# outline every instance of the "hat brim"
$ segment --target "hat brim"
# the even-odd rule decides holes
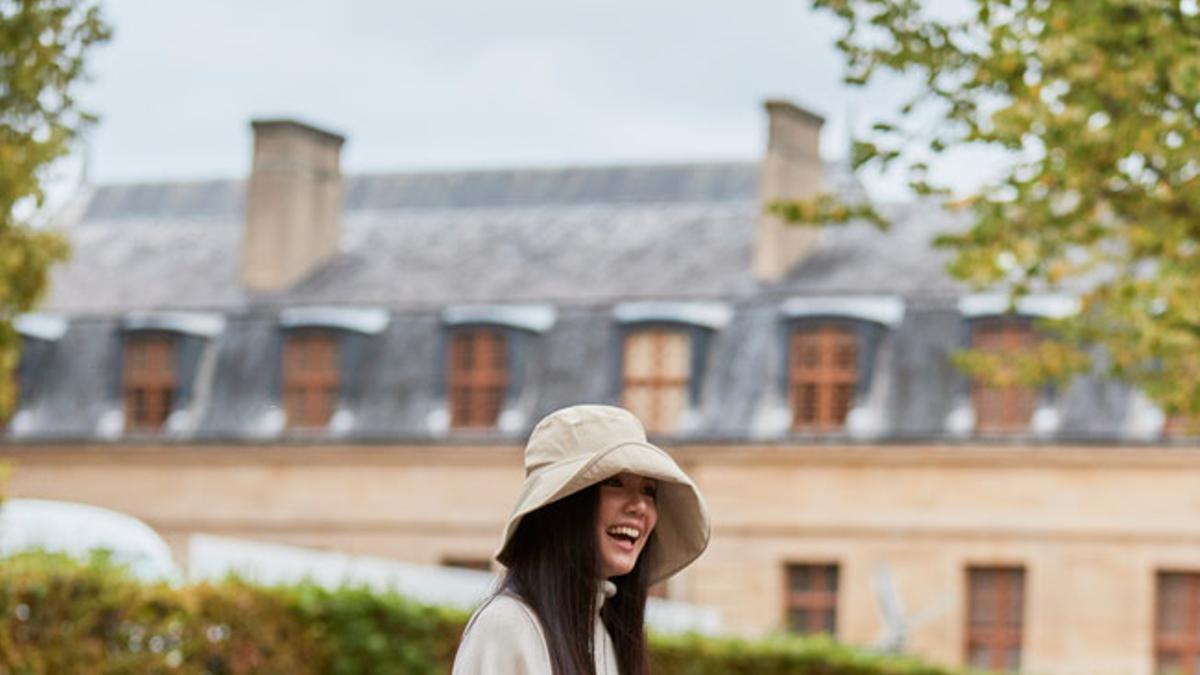
[[[652,444],[628,440],[597,453],[559,462],[538,468],[527,477],[504,532],[502,544],[496,555],[498,561],[507,565],[509,545],[523,517],[536,510],[623,471],[658,480],[657,500],[658,520],[653,532],[655,547],[650,563],[652,584],[672,576],[696,559],[706,549],[710,536],[710,525],[706,507],[696,486],[667,453]]]

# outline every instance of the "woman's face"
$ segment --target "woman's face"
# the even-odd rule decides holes
[[[602,481],[599,485],[597,516],[597,535],[603,578],[625,575],[632,570],[649,536],[656,524],[658,515],[656,501],[658,485],[656,480],[625,472]]]

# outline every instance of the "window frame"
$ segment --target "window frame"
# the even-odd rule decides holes
[[[999,387],[981,382],[978,378],[969,377],[968,382],[969,398],[974,421],[971,432],[977,436],[1007,436],[1024,435],[1032,432],[1034,415],[1045,402],[1048,391],[1047,387],[1024,387],[1017,385]],[[1035,348],[1045,337],[1035,326],[1038,317],[1021,314],[998,314],[973,317],[968,321],[967,338],[968,349],[992,353],[996,352],[1005,353]],[[996,350],[981,348],[978,344],[981,331],[999,333],[1002,346]],[[998,405],[1004,412],[1001,420],[994,420],[984,414],[985,410],[995,409]],[[1028,413],[1021,422],[1018,415],[1009,415],[1009,409],[1028,406]],[[1000,403],[996,405],[984,405],[985,397],[1000,397]],[[1012,334],[1022,333],[1013,345]]]
[[[280,357],[279,402],[284,416],[284,429],[290,433],[300,433],[321,431],[328,428],[339,409],[346,377],[343,366],[344,347],[342,330],[332,327],[316,325],[302,325],[284,329],[280,345]],[[329,355],[321,357],[323,369],[310,369],[306,372],[297,372],[294,366],[289,365],[302,344],[311,349],[313,344],[324,345],[320,348]],[[307,417],[311,411],[311,399],[314,395],[327,397],[323,405],[328,411],[323,420]],[[294,402],[298,397],[303,397],[304,418],[293,415]]]
[[[1155,570],[1154,583],[1154,621],[1152,645],[1153,649],[1154,672],[1161,672],[1164,652],[1178,652],[1183,663],[1194,663],[1200,661],[1200,570],[1168,569]],[[1164,583],[1167,577],[1181,576],[1186,585],[1185,594],[1185,603],[1189,609],[1185,613],[1190,625],[1186,626],[1183,635],[1166,634],[1163,627],[1164,607]]]
[[[680,431],[680,423],[687,412],[696,406],[696,376],[698,361],[704,358],[697,350],[707,347],[696,338],[697,327],[689,324],[663,321],[645,321],[623,325],[619,335],[617,379],[618,385],[617,397],[622,407],[628,408],[637,415],[649,434],[671,434]],[[629,403],[630,378],[627,371],[630,363],[629,353],[632,340],[649,334],[660,337],[669,336],[679,336],[686,342],[687,375],[683,378],[666,378],[661,376],[662,368],[657,368],[655,376],[635,378],[641,380],[635,387],[648,390],[657,397],[662,390],[677,389],[682,390],[682,405],[670,428],[657,417],[646,419],[640,410],[635,410]]]
[[[964,568],[963,664],[968,667],[977,667],[972,662],[972,649],[978,645],[986,646],[991,650],[992,658],[990,662],[978,666],[1004,672],[1019,672],[1024,655],[1027,602],[1028,574],[1025,566],[1018,564],[969,564]],[[973,619],[977,602],[976,575],[992,575],[995,581],[1000,582],[999,599],[993,601],[992,606],[996,613],[987,623],[987,628],[976,628]],[[1016,617],[1015,629],[1011,627],[1011,617],[1004,613],[1009,605],[1005,601],[1012,596],[1014,584],[1019,604],[1019,612]],[[1003,662],[1009,650],[1016,647],[1016,663],[1009,666]]]
[[[179,361],[182,336],[176,332],[158,329],[124,330],[120,342],[120,391],[121,409],[126,431],[134,433],[159,433],[165,430],[172,414],[181,404],[182,380]],[[158,345],[150,348],[165,352],[165,367],[160,363],[156,371],[148,373],[139,373],[140,368],[134,363],[138,349]],[[158,397],[158,406],[149,405],[148,399]],[[157,410],[157,415],[148,415],[146,409]]]
[[[825,634],[837,639],[840,613],[840,591],[842,583],[842,565],[837,561],[819,560],[788,560],[783,565],[782,585],[783,597],[783,625],[786,632],[799,635]],[[832,583],[825,588],[796,591],[792,589],[793,572],[806,571],[812,578],[832,578]],[[796,611],[804,612],[806,617],[804,630],[796,630],[792,622],[792,614]],[[819,618],[832,611],[832,626],[818,626]],[[825,575],[811,576],[816,572],[821,572]]]
[[[857,406],[862,395],[860,388],[863,377],[862,369],[864,358],[874,358],[874,354],[867,355],[861,353],[864,348],[870,349],[871,345],[864,345],[861,327],[846,319],[818,319],[792,322],[787,328],[786,359],[787,400],[790,414],[790,429],[792,433],[827,433],[844,431],[851,411]],[[836,354],[840,342],[849,341],[852,349],[849,368],[801,368],[799,342],[807,335],[811,335],[817,343],[819,365],[838,361]],[[810,422],[802,420],[799,390],[805,386],[813,387],[815,418]],[[849,392],[844,402],[844,411],[837,415],[839,387],[847,387]],[[807,370],[810,374],[808,378],[800,377]]]
[[[505,412],[514,378],[515,337],[511,328],[505,325],[482,323],[465,323],[448,326],[443,353],[444,364],[443,371],[449,429],[454,432],[469,432],[492,431],[499,427],[501,415]],[[485,351],[493,358],[489,368],[481,370],[473,367],[469,372],[455,367],[461,362],[462,348],[472,353],[471,360],[472,367],[482,358],[487,361]],[[484,348],[480,345],[499,342],[499,347]],[[500,368],[496,368],[496,354],[502,359]],[[468,348],[458,346],[468,340],[472,343]],[[491,336],[487,341],[482,340],[482,336]]]

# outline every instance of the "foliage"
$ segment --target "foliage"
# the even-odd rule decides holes
[[[1062,379],[1089,367],[1088,346],[1101,346],[1110,373],[1140,386],[1169,411],[1200,412],[1200,246],[1200,21],[1195,0],[960,0],[965,16],[934,15],[931,4],[914,0],[813,0],[813,5],[839,18],[845,30],[836,44],[847,60],[846,82],[859,86],[891,76],[919,81],[916,95],[876,122],[869,140],[856,142],[853,163],[905,169],[916,194],[947,197],[946,206],[971,211],[970,228],[942,236],[936,243],[955,252],[950,273],[976,287],[1001,289],[1016,298],[1031,292],[1065,290],[1082,295],[1081,312],[1050,327],[1075,351],[1045,350],[1008,368],[973,368],[981,374],[1000,379]],[[951,201],[945,186],[930,178],[930,159],[963,148],[999,148],[1009,160],[999,178]],[[969,366],[979,358],[969,356],[961,362]]]
[[[398,596],[353,588],[329,590],[308,584],[276,588],[257,587],[234,579],[222,583],[178,587],[139,583],[101,554],[86,564],[50,554],[27,554],[0,561],[0,672],[24,675],[67,673],[121,675],[138,673],[229,674],[441,675],[447,673],[468,615],[457,611],[422,606]],[[771,638],[762,642],[692,636],[653,637],[650,645],[654,673],[661,675],[953,675],[949,672],[911,659],[873,655],[824,639]]]
[[[316,627],[322,649],[328,656],[329,664],[325,672],[335,675],[377,674],[382,675],[399,675],[448,672],[467,616],[459,612],[420,605],[394,594],[379,594],[363,588],[348,588],[332,591],[309,584],[293,587],[289,592],[299,616],[308,624]]]
[[[321,673],[321,652],[313,645],[312,628],[295,615],[289,595],[234,582],[217,587],[202,585],[177,589],[163,584],[145,585],[132,579],[102,556],[83,564],[55,555],[33,554],[6,559],[0,570],[0,671],[11,673],[103,673],[115,675],[172,672],[188,674],[269,672],[292,673]]]
[[[17,363],[20,340],[11,323],[18,314],[30,311],[46,291],[49,266],[67,257],[67,245],[61,237],[32,228],[18,213],[42,206],[45,196],[42,183],[51,164],[67,153],[73,140],[91,117],[79,110],[72,92],[84,76],[85,58],[93,45],[107,40],[110,34],[96,7],[88,0],[0,0],[0,420],[15,402],[12,373]]]
[[[652,642],[652,672],[660,674],[699,675],[951,675],[951,671],[925,664],[913,658],[873,654],[820,637],[802,639],[779,636],[760,641],[706,638],[694,635],[680,636],[657,636]]]

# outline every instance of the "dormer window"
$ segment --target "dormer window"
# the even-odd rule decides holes
[[[279,389],[278,393],[284,429],[301,433],[328,430],[339,433],[348,432],[354,425],[354,404],[361,392],[361,372],[366,341],[382,333],[391,321],[386,311],[373,308],[301,307],[285,309],[280,316],[281,337]]]
[[[339,346],[337,338],[333,331],[322,329],[298,329],[288,332],[284,339],[283,350],[281,399],[288,429],[311,429],[327,427],[336,409],[339,387]]]
[[[447,376],[451,427],[458,429],[495,427],[502,410],[509,381],[508,372],[507,341],[505,331],[497,327],[463,327],[455,330],[450,338]]]
[[[820,323],[804,325],[792,331],[789,355],[790,370],[789,381],[793,429],[803,431],[829,431],[843,428],[848,414],[854,405],[858,375],[857,361],[858,339],[856,332],[847,327]]]
[[[464,431],[498,430],[508,432],[522,430],[531,412],[532,398],[526,385],[531,380],[528,370],[534,359],[533,352],[539,343],[538,337],[553,326],[557,317],[555,309],[549,305],[530,304],[526,305],[459,305],[448,307],[443,314],[445,344],[444,361],[446,407],[437,424],[431,424],[431,429],[444,432],[447,428]]]
[[[224,330],[223,317],[211,314],[170,312],[136,312],[124,318],[120,355],[120,396],[122,408],[110,432],[118,433],[122,427],[128,431],[137,432],[184,431],[192,423],[188,415],[201,358],[212,339]]]
[[[1036,294],[1019,298],[1014,308],[1006,296],[994,294],[979,294],[962,297],[958,304],[959,310],[966,320],[969,347],[982,353],[1008,357],[1031,353],[1043,338],[1035,326],[1035,320],[1064,318],[1079,311],[1079,300],[1071,296],[1048,294]],[[962,405],[950,414],[951,433],[992,435],[1033,434],[1045,437],[1058,431],[1059,416],[1049,389],[1016,383],[998,385],[972,379],[969,383],[969,410]]]
[[[790,299],[781,306],[786,338],[785,394],[790,430],[799,433],[848,433],[867,436],[880,433],[882,424],[877,397],[872,395],[878,350],[888,329],[900,324],[906,311],[902,299],[885,296],[811,296]]]
[[[157,431],[162,428],[173,409],[177,396],[176,356],[177,338],[174,334],[156,331],[138,331],[126,335],[123,347],[123,374],[122,395],[124,404],[126,428],[132,431]]]
[[[635,414],[650,433],[663,433],[676,430],[689,402],[688,392],[691,375],[691,338],[684,330],[656,327],[631,330],[625,334],[624,344],[621,405]]]
[[[1028,430],[1039,399],[1039,392],[1035,388],[1018,384],[996,385],[973,380],[971,397],[975,415],[976,433],[991,434],[1023,433]],[[1029,352],[1035,348],[1038,340],[1029,319],[1018,317],[993,317],[976,321],[971,328],[971,348],[980,352],[998,355],[1016,355]]]
[[[677,302],[632,302],[616,306],[614,316],[621,325],[620,402],[640,419],[649,434],[664,434],[688,431],[688,413],[698,407],[701,391],[702,369],[707,359],[707,346],[711,334],[728,324],[731,312],[727,306],[717,303]]]

